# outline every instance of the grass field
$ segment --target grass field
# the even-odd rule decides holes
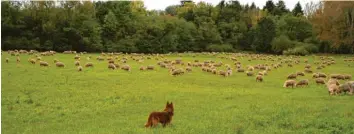
[[[234,71],[232,76],[224,77],[201,71],[201,68],[193,67],[193,71],[180,76],[174,77],[169,74],[168,69],[160,68],[155,59],[146,60],[141,64],[129,59],[127,63],[132,67],[132,72],[121,70],[108,70],[106,61],[98,61],[94,59],[100,54],[86,54],[82,56],[81,63],[86,63],[86,55],[92,55],[93,68],[84,68],[83,72],[78,72],[74,63],[74,54],[57,54],[53,56],[42,56],[42,60],[46,61],[51,65],[47,67],[40,67],[38,63],[32,66],[27,60],[30,56],[26,54],[20,55],[21,63],[16,63],[16,57],[4,52],[1,57],[1,129],[3,133],[10,134],[16,133],[33,134],[39,133],[43,134],[90,133],[116,134],[141,133],[176,133],[181,134],[214,133],[319,133],[323,134],[328,133],[354,133],[354,96],[345,95],[329,96],[327,89],[324,85],[315,85],[310,73],[297,79],[309,79],[311,84],[307,87],[297,88],[282,88],[288,74],[304,70],[305,63],[296,64],[291,68],[286,66],[270,71],[262,83],[255,81],[255,76],[247,77],[245,73],[238,73]],[[171,126],[164,128],[160,125],[156,128],[148,129],[143,127],[151,111],[162,111],[167,101],[173,101],[175,110]],[[354,75],[354,62],[344,63],[343,56],[335,56],[336,64],[327,67],[319,71],[327,74],[336,73],[342,73]],[[202,55],[195,57],[184,55],[180,57],[176,55],[170,55],[165,58],[173,60],[181,57],[184,62],[197,60],[201,61],[208,60],[220,61],[234,66],[232,60],[216,58],[216,56]],[[271,64],[276,62],[258,60],[247,61],[248,58],[237,58],[244,66],[265,63]],[[155,65],[155,71],[139,71],[140,65]],[[309,63],[314,66],[312,70],[317,71],[313,62],[320,59],[314,56],[307,56],[300,59],[309,59]],[[65,68],[57,68],[53,62],[54,58],[66,64]],[[6,63],[4,58],[9,58],[10,62]]]

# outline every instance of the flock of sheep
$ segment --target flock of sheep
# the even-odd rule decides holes
[[[188,53],[190,56],[195,57],[199,55],[205,55],[216,56],[220,59],[224,59],[233,61],[234,65],[225,64],[221,61],[217,62],[212,60],[201,61],[197,60],[186,62],[180,58],[173,60],[166,59],[166,56],[172,54],[140,54],[134,53],[130,54],[116,53],[102,53],[95,59],[98,61],[107,61],[107,68],[113,70],[120,69],[128,71],[131,71],[131,67],[127,63],[128,60],[132,60],[140,63],[144,63],[144,60],[155,60],[157,61],[156,65],[169,70],[170,74],[174,76],[182,75],[186,73],[192,72],[193,69],[200,68],[203,72],[207,72],[213,74],[225,77],[232,76],[234,70],[238,73],[245,73],[246,76],[255,77],[256,82],[263,82],[264,77],[273,69],[277,69],[283,67],[292,67],[296,64],[305,63],[304,70],[294,73],[288,75],[282,87],[300,87],[309,85],[309,79],[301,79],[297,82],[296,79],[305,75],[305,73],[312,74],[312,77],[317,84],[325,84],[330,95],[334,95],[343,93],[354,94],[354,81],[351,81],[352,76],[348,74],[331,74],[328,76],[324,73],[314,73],[313,68],[320,70],[336,63],[334,57],[320,56],[320,60],[316,61],[313,63],[315,67],[309,63],[307,59],[300,60],[301,56],[291,56],[287,57],[270,55],[258,54],[229,53],[225,53],[221,56],[214,52],[208,53],[202,52],[204,53]],[[19,64],[20,60],[19,55],[22,54],[35,55],[27,61],[33,65],[37,63],[41,66],[49,66],[48,62],[42,60],[41,56],[53,56],[57,53],[53,51],[40,52],[33,50],[28,51],[24,50],[12,50],[7,52],[12,56],[17,56],[16,60]],[[73,62],[77,67],[77,71],[82,71],[83,69],[82,65],[87,68],[94,66],[93,62],[89,62],[92,57],[90,56],[85,56],[87,62],[85,64],[81,64],[81,60],[87,52],[78,53],[75,51],[64,51],[63,54],[74,54]],[[272,62],[272,64],[261,64],[244,66],[238,59],[248,59],[248,61],[256,60],[260,60]],[[142,66],[138,69],[142,71],[149,70],[154,70],[156,66],[152,65]],[[56,59],[53,60],[56,67],[65,67],[64,63]],[[350,57],[346,57],[343,62],[353,62],[354,58]],[[344,80],[344,83],[340,84],[338,80]],[[9,58],[6,58],[6,63],[10,62]],[[178,54],[179,58],[183,56],[183,54]]]

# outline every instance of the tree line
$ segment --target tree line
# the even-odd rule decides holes
[[[286,7],[284,1],[280,0],[276,3],[271,0],[267,0],[265,7],[257,7],[254,3],[242,5],[237,1],[222,1],[215,6],[204,2],[195,3],[191,1],[183,1],[178,5],[170,5],[164,10],[147,10],[142,1],[24,1],[1,1],[1,24],[1,46],[2,50],[23,49],[28,50],[33,49],[42,51],[51,50],[60,52],[68,50],[94,52],[117,52],[160,53],[193,51],[198,52],[212,51],[217,52],[226,52],[249,51],[260,53],[288,54],[305,55],[313,53],[354,53],[354,2],[346,1],[324,1],[307,3],[304,8],[299,3],[291,10]]]

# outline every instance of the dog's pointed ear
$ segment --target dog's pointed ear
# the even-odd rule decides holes
[[[170,104],[171,105],[173,106],[173,103],[171,101]]]
[[[170,105],[169,104],[168,100],[166,105]]]

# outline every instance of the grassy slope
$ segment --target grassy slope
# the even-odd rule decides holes
[[[107,70],[107,61],[99,62],[94,59],[99,54],[93,54],[92,62],[96,63],[93,69],[84,68],[84,72],[77,72],[74,63],[73,55],[58,54],[54,56],[41,57],[50,63],[51,67],[41,67],[37,64],[33,66],[27,62],[29,55],[21,55],[22,62],[17,64],[14,57],[3,52],[2,59],[1,75],[2,89],[1,93],[2,107],[2,133],[9,133],[184,133],[294,133],[354,133],[354,97],[345,95],[341,96],[328,96],[327,90],[324,86],[316,85],[308,74],[304,77],[311,80],[310,86],[305,88],[287,89],[281,88],[286,76],[290,73],[303,70],[304,62],[291,68],[284,67],[277,70],[273,70],[264,78],[265,82],[256,84],[254,77],[248,77],[243,73],[234,72],[233,76],[225,78],[204,72],[199,68],[193,68],[193,73],[188,73],[180,77],[173,77],[169,75],[168,70],[157,67],[155,71],[142,72],[137,69],[141,66],[136,62],[131,60],[127,63],[132,66],[132,72],[128,73],[122,70]],[[173,101],[175,108],[175,115],[172,122],[173,125],[166,128],[147,129],[143,127],[150,112],[163,110],[166,101]],[[348,67],[338,55],[336,64],[321,70],[326,73],[348,73],[354,76],[354,69]],[[195,58],[184,56],[183,61],[191,61],[195,59],[221,61],[232,65],[232,61],[213,57],[201,56]],[[53,63],[54,57],[66,64],[66,68],[56,68]],[[244,66],[251,64],[263,63],[266,61],[254,61],[250,62],[245,59],[239,59]],[[143,65],[156,64],[156,60],[146,60]],[[10,57],[10,63],[6,64],[4,58]],[[314,60],[313,57],[307,57],[312,64]],[[176,59],[178,56],[169,56],[168,59]],[[86,62],[86,58],[82,58],[82,63]]]

